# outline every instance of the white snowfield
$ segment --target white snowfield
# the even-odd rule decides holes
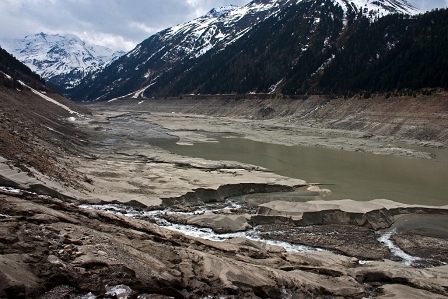
[[[110,100],[108,100],[108,102],[112,102],[119,99],[130,97],[134,99],[140,98],[138,97],[144,98],[143,94],[145,90],[149,88],[151,86],[155,84],[156,83],[153,83],[146,86],[141,89],[131,93],[127,94],[123,96],[117,97]]]
[[[413,15],[423,13],[423,11],[411,5],[405,1],[399,0],[382,0],[378,1],[360,0],[333,0],[337,3],[346,11],[350,7],[354,9],[359,11],[360,9],[365,10],[368,12],[374,12],[378,17],[384,16],[388,14],[397,12],[399,13]],[[372,19],[376,15],[371,15]]]
[[[13,78],[7,74],[1,71],[0,70],[0,74],[2,74],[5,78],[9,80],[13,80]]]
[[[29,67],[33,71],[42,76],[43,78],[48,79],[58,75],[65,74],[75,71],[86,74],[101,69],[125,53],[122,51],[114,51],[106,47],[87,44],[78,37],[74,35],[52,35],[41,33],[27,36],[23,39],[0,39],[0,43],[1,47],[13,55],[19,60]]]

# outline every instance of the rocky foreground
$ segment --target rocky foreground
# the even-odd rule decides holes
[[[56,114],[38,115],[34,122],[45,120],[43,125],[31,126],[35,113],[24,108],[21,115],[5,107],[0,129],[2,145],[0,163],[0,298],[448,298],[448,207],[432,207],[400,204],[389,200],[375,200],[363,203],[354,201],[322,201],[321,197],[328,191],[300,180],[278,176],[260,167],[227,161],[210,161],[179,156],[149,145],[141,134],[163,134],[154,123],[172,129],[171,133],[184,143],[211,141],[194,131],[213,127],[215,131],[249,133],[256,139],[266,135],[277,143],[299,141],[290,132],[295,128],[274,127],[285,122],[270,121],[268,129],[259,128],[262,123],[240,119],[199,117],[168,112],[172,107],[159,114],[142,113],[139,117],[145,121],[133,130],[111,125],[109,120],[129,111],[110,112],[97,107],[93,115],[87,115],[85,109],[75,116],[63,111]],[[358,148],[380,153],[429,158],[421,152],[377,145],[359,132],[318,129],[319,135],[336,135],[334,147],[353,143],[351,150]],[[320,138],[312,138],[314,130],[309,127],[308,145],[319,146]],[[278,194],[271,199],[255,200],[267,194]],[[41,102],[41,108],[49,104]]]
[[[446,298],[448,281],[448,266],[417,268],[388,260],[380,260],[362,263],[356,258],[327,251],[313,252],[287,252],[281,247],[241,238],[220,242],[191,237],[163,228],[144,220],[81,208],[69,201],[24,192],[10,196],[5,190],[0,197],[1,204],[0,225],[1,254],[0,296],[11,298],[92,298],[96,296],[115,298],[211,298],[215,297],[234,298],[369,298]]]

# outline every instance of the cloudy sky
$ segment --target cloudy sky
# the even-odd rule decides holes
[[[86,42],[107,46],[115,50],[130,50],[138,43],[160,30],[189,21],[208,12],[212,8],[230,4],[242,6],[250,2],[250,0],[0,0],[0,38],[20,38],[42,32],[50,34],[65,34],[69,33],[77,35]],[[437,7],[448,7],[448,0],[407,0],[411,4],[424,10],[430,10]]]

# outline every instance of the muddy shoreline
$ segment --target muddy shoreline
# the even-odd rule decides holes
[[[367,99],[356,97],[348,99],[313,96],[307,96],[294,99],[287,99],[275,97],[242,97],[238,95],[218,95],[214,96],[198,95],[186,95],[180,98],[123,99],[107,103],[96,103],[88,106],[97,111],[106,111],[114,110],[122,113],[135,112],[170,115],[174,113],[186,116],[184,120],[189,117],[196,118],[195,126],[183,127],[166,120],[167,128],[177,128],[197,130],[201,123],[197,121],[201,117],[212,116],[213,121],[209,123],[211,128],[222,133],[228,125],[232,130],[232,122],[246,137],[259,141],[266,141],[256,131],[263,131],[268,134],[271,143],[318,146],[350,150],[357,150],[352,146],[359,146],[359,150],[368,149],[372,145],[377,148],[370,152],[389,154],[411,155],[413,154],[387,148],[389,143],[415,145],[419,146],[448,148],[448,126],[446,121],[448,117],[448,95],[442,92],[430,97],[423,96],[411,97],[392,97],[387,99],[382,96],[377,96]],[[284,136],[277,138],[274,133],[269,136],[269,131],[275,131]],[[362,142],[356,142],[356,138],[367,142],[370,146],[363,146]],[[313,137],[309,139],[298,138],[294,139],[294,135]],[[319,137],[330,138],[332,142],[321,141]],[[370,140],[383,145],[379,148],[374,144],[369,144]],[[245,125],[249,133],[245,134]]]

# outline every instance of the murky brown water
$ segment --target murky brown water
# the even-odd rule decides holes
[[[302,179],[310,183],[318,183],[329,184],[324,187],[331,189],[334,193],[324,199],[350,199],[364,201],[379,198],[385,198],[404,203],[413,204],[436,205],[448,205],[448,150],[430,149],[437,157],[433,160],[428,160],[395,156],[388,156],[312,147],[286,146],[257,142],[241,138],[229,138],[217,137],[219,143],[198,143],[193,146],[176,145],[174,140],[152,140],[151,144],[159,146],[177,154],[214,160],[226,160],[237,161],[265,167],[280,175]]]

